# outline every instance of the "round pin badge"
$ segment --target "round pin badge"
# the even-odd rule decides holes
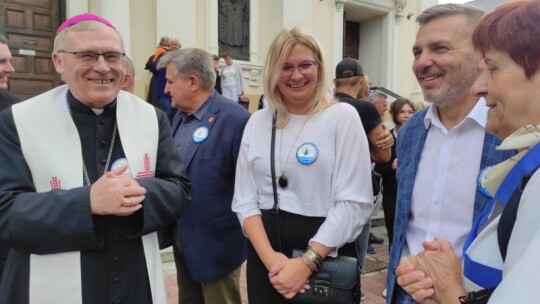
[[[477,181],[477,185],[479,190],[485,197],[489,198],[493,198],[493,194],[489,191],[487,187],[484,186],[484,184],[487,180],[487,176],[492,166],[488,166],[481,170],[481,171],[478,176]]]
[[[128,162],[126,158],[120,158],[113,162],[110,169],[111,171],[120,167],[125,164],[128,164],[128,167],[125,172],[121,175],[124,176],[131,176],[131,173]]]
[[[314,145],[316,144],[311,143],[307,142],[309,143],[304,143],[300,145],[296,152],[296,156],[297,160],[300,164],[307,165],[311,164],[315,162],[318,156],[318,148]]]
[[[209,132],[209,129],[206,127],[200,127],[195,130],[195,131],[192,138],[194,142],[199,143],[200,143],[206,140],[208,136]]]

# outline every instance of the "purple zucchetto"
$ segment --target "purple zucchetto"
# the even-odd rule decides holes
[[[100,16],[92,14],[86,13],[82,14],[76,15],[64,21],[56,31],[57,35],[59,33],[66,28],[71,26],[82,21],[96,21],[104,24],[114,29],[116,29],[114,25],[104,18]]]

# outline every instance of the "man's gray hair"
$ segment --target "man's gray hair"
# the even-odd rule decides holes
[[[388,97],[388,95],[379,91],[377,91],[370,95],[369,100],[372,103],[381,99],[387,99]]]
[[[447,4],[441,4],[433,6],[425,10],[416,18],[416,22],[422,25],[439,18],[457,15],[463,15],[467,16],[471,20],[477,20],[481,18],[484,14],[483,10],[477,7],[467,4],[457,4],[449,3]]]
[[[205,89],[210,89],[214,87],[216,78],[215,70],[213,64],[213,59],[212,55],[203,49],[195,48],[188,48],[175,51],[166,52],[158,62],[158,69],[166,68],[170,63],[174,63],[175,69],[172,73],[182,79],[187,79],[193,74],[201,80]]]
[[[8,44],[8,40],[5,36],[0,33],[0,43],[2,44],[6,44],[6,45]]]

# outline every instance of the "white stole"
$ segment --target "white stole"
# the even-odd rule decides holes
[[[13,106],[13,114],[24,157],[30,169],[37,192],[47,192],[54,188],[67,189],[83,186],[83,161],[79,134],[66,105],[68,88],[64,85],[31,99]],[[153,107],[133,95],[120,91],[117,100],[116,113],[119,133],[132,177],[142,174],[144,176],[152,176],[155,171],[159,133],[158,121]],[[30,271],[29,294],[30,304],[82,303],[80,251],[43,255],[30,255]],[[142,237],[153,303],[166,303],[166,299],[157,234],[152,233]]]

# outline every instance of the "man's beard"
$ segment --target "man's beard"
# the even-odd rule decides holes
[[[472,61],[466,63],[467,69],[464,74],[464,77],[459,84],[453,86],[445,82],[439,90],[431,92],[423,92],[425,97],[427,101],[439,107],[446,107],[455,104],[463,102],[466,97],[470,94],[470,90],[472,86],[478,75],[475,66],[474,61],[470,60]]]

